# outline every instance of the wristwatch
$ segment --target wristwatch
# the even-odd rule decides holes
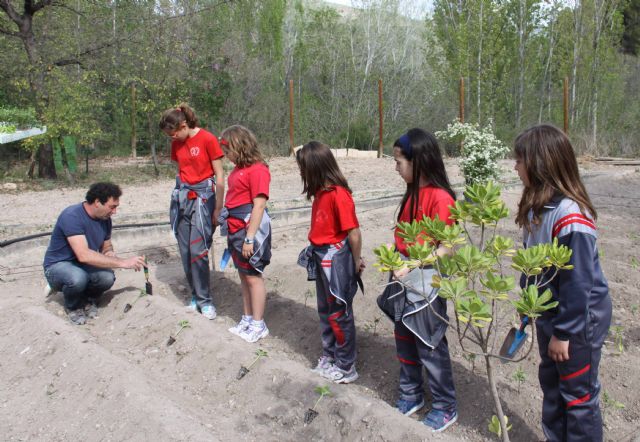
[[[244,240],[244,244],[252,244],[254,243],[254,239],[253,238],[245,237]]]

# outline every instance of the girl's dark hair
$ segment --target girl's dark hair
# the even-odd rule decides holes
[[[122,192],[119,186],[113,183],[109,182],[99,182],[91,185],[85,197],[86,202],[90,204],[94,203],[97,200],[99,200],[101,204],[105,204],[109,198],[119,199],[122,194]]]
[[[516,158],[523,163],[529,183],[524,188],[522,196],[518,205],[517,224],[530,230],[529,211],[533,212],[532,224],[538,224],[543,207],[555,196],[564,196],[576,201],[583,215],[588,215],[595,221],[598,216],[581,180],[574,151],[569,139],[561,130],[552,125],[544,124],[532,127],[521,133],[515,140],[514,151]]]
[[[437,140],[431,133],[419,128],[413,128],[395,141],[393,147],[399,148],[402,154],[407,160],[412,161],[412,182],[407,184],[406,190],[399,207],[398,220],[399,220],[403,210],[408,201],[411,201],[410,211],[412,219],[417,216],[417,208],[419,197],[420,179],[423,178],[427,185],[443,189],[456,201],[456,194],[452,188],[447,175],[442,156]]]
[[[223,149],[227,149],[235,154],[236,158],[235,163],[237,167],[244,167],[259,162],[265,163],[265,162],[258,148],[258,143],[254,134],[246,127],[239,125],[233,125],[223,130],[220,140]]]
[[[296,152],[296,160],[299,167],[303,184],[303,192],[309,201],[319,190],[332,185],[337,185],[346,188],[350,193],[352,192],[345,177],[340,170],[335,158],[329,147],[329,146],[317,141],[311,141]]]
[[[162,130],[174,131],[180,128],[180,125],[184,122],[186,122],[187,126],[192,129],[198,126],[199,121],[193,109],[187,103],[182,103],[178,106],[164,111],[159,122],[159,128]]]

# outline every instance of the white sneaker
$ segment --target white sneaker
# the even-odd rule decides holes
[[[265,323],[264,328],[257,328],[253,326],[250,326],[246,328],[239,333],[239,336],[249,343],[253,343],[269,335],[269,331]]]
[[[243,317],[236,325],[228,329],[228,331],[235,335],[240,336],[240,333],[250,326],[251,320],[247,320]]]
[[[336,365],[334,364],[326,371],[324,376],[329,379],[336,383],[340,384],[345,383],[345,384],[353,382],[357,380],[359,376],[355,368],[355,364],[347,371],[341,369]]]
[[[207,306],[202,307],[201,312],[204,317],[210,320],[216,319],[217,315],[216,308],[211,305],[207,305]]]
[[[323,355],[318,360],[317,366],[313,368],[312,367],[311,372],[315,373],[324,377],[327,370],[333,365],[334,361],[335,360],[327,356]]]
[[[186,310],[189,312],[198,312],[198,308],[197,304],[196,299],[195,297],[192,297],[190,303],[186,306]]]
[[[57,291],[52,288],[49,284],[48,281],[45,286],[43,291],[45,298],[46,298],[57,293]]]

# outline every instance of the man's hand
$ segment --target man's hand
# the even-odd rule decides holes
[[[220,215],[221,211],[222,208],[216,208],[213,213],[212,218],[212,222],[214,226],[218,226],[219,224],[218,219]]]
[[[361,256],[356,264],[357,272],[359,274],[361,274],[366,267],[366,264],[363,257]]]
[[[133,269],[136,271],[140,271],[145,265],[145,261],[144,256],[134,256],[129,258],[123,259],[123,268]]]
[[[400,279],[406,276],[410,271],[410,269],[406,267],[400,270],[397,270],[393,272],[393,276],[397,279]]]
[[[242,256],[246,259],[250,259],[254,252],[254,248],[253,244],[251,244],[243,243],[242,250]]]
[[[548,356],[555,362],[565,362],[569,360],[569,341],[563,341],[559,339],[555,336],[552,336],[548,348]]]

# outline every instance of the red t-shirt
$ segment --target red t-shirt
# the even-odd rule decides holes
[[[222,158],[224,155],[219,145],[217,137],[204,129],[200,129],[197,134],[183,141],[177,140],[173,141],[171,147],[171,159],[178,163],[180,181],[190,184],[194,184],[204,180],[213,176],[214,172],[211,161]]]
[[[312,206],[311,225],[308,238],[313,245],[320,246],[338,243],[346,237],[349,231],[359,226],[355,211],[355,205],[352,196],[348,190],[343,187],[334,185],[326,189],[321,190],[316,193]]]
[[[246,204],[252,204],[255,197],[262,195],[269,199],[269,187],[271,179],[269,168],[263,162],[258,162],[242,168],[235,167],[228,177],[228,188],[225,200],[225,207],[231,209]],[[231,234],[246,227],[245,221],[239,219],[230,217],[228,220],[228,227]]]
[[[445,221],[449,225],[455,221],[450,218],[450,213],[449,206],[454,205],[455,202],[449,193],[443,189],[430,186],[424,186],[419,189],[418,203],[416,208],[417,212],[417,216],[413,217],[410,212],[411,208],[411,196],[407,201],[402,210],[400,217],[398,221],[411,222],[413,219],[422,220],[424,214],[433,220],[437,214],[441,220]],[[395,243],[399,252],[405,256],[407,256],[406,246],[403,239],[398,236],[399,227],[396,227],[394,234]],[[424,244],[425,238],[421,237],[417,240]]]

